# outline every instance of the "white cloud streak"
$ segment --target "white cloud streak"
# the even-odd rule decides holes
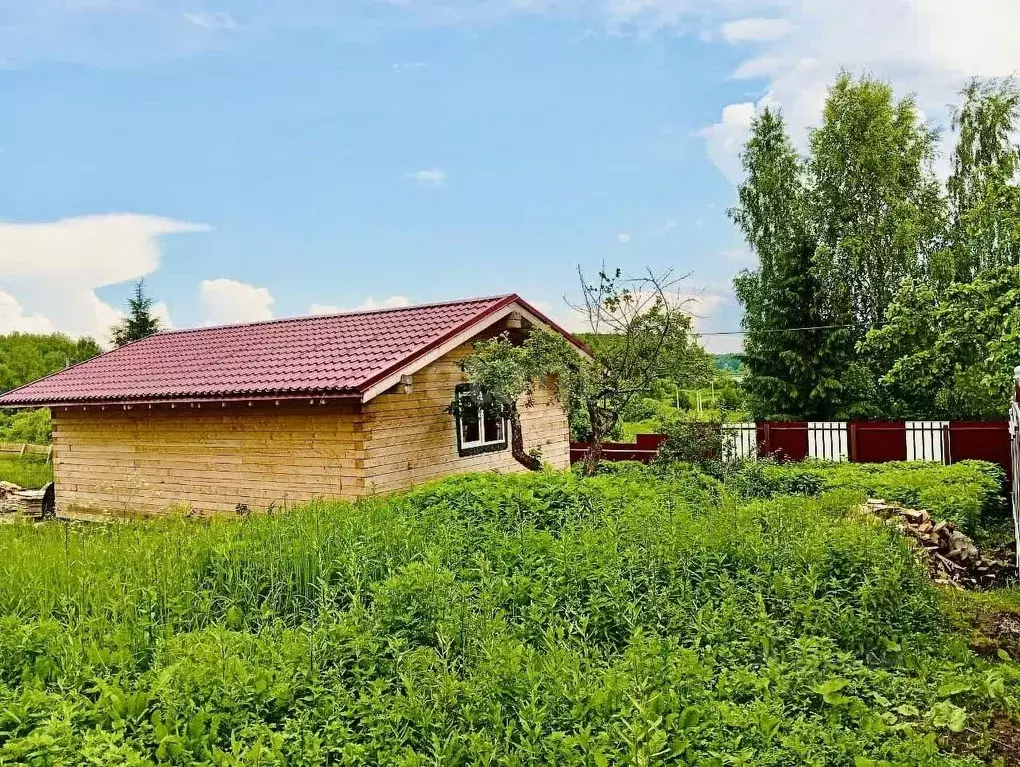
[[[346,312],[373,311],[371,310],[398,308],[410,305],[410,300],[404,296],[395,295],[378,301],[372,297],[368,297],[362,304],[354,307],[343,307],[336,305],[320,304],[316,303],[311,306],[308,313],[313,315],[326,314],[332,314]]]
[[[232,31],[238,29],[238,24],[234,17],[229,13],[225,12],[185,12],[182,17],[190,23],[196,26],[212,31],[219,30]]]
[[[407,178],[414,181],[420,186],[428,188],[442,188],[446,186],[447,174],[442,169],[436,168],[429,168],[411,172],[405,175]]]
[[[731,44],[750,42],[760,42],[774,40],[787,36],[793,29],[792,23],[788,19],[778,18],[747,18],[725,23],[722,29],[722,37]]]

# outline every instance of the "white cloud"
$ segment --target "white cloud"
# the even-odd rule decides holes
[[[225,278],[201,281],[200,290],[200,302],[207,325],[215,325],[261,321],[273,319],[272,305],[275,300],[268,289]]]
[[[423,69],[427,66],[424,62],[416,61],[411,62],[398,62],[391,65],[393,71],[398,74],[403,74]]]
[[[787,21],[789,32],[785,37],[765,42],[756,53],[738,66],[733,76],[767,80],[765,93],[756,104],[732,104],[724,108],[720,121],[702,131],[710,158],[731,181],[741,178],[738,157],[753,112],[768,103],[783,107],[794,141],[805,146],[808,127],[818,122],[828,86],[842,67],[857,73],[866,72],[891,81],[899,94],[916,93],[921,107],[928,116],[945,123],[946,104],[957,102],[956,92],[970,76],[1004,76],[1020,69],[1020,3],[1010,0],[830,0],[824,3],[807,0],[771,0],[759,4],[766,14]]]
[[[15,331],[30,333],[49,333],[56,332],[56,329],[48,318],[40,314],[30,315],[25,315],[22,306],[13,296],[0,290],[0,334]]]
[[[396,308],[409,306],[411,302],[407,297],[396,295],[378,301],[369,296],[361,305],[354,307],[341,307],[337,305],[313,304],[310,308],[308,313],[313,315],[322,314],[331,314],[345,312],[354,312]]]
[[[407,178],[413,180],[423,187],[438,188],[446,187],[447,174],[442,169],[436,168],[429,168],[416,171],[407,174]]]
[[[122,316],[121,312],[100,299],[96,293],[97,288],[139,279],[155,271],[161,261],[160,238],[166,235],[205,231],[209,227],[153,216],[130,214],[109,214],[71,218],[41,223],[0,223],[0,288],[10,297],[16,296],[17,307],[26,306],[29,310],[15,309],[8,303],[3,310],[6,324],[13,329],[31,329],[45,326],[73,335],[90,335],[102,343],[107,341],[109,327]]]
[[[618,241],[622,244],[629,244],[631,240],[631,235],[627,232],[620,232],[617,236]]]
[[[232,15],[226,12],[185,12],[183,16],[185,20],[194,25],[209,30],[221,30],[232,31],[238,28],[237,22]]]
[[[739,154],[747,138],[756,107],[752,102],[728,105],[724,107],[720,121],[699,131],[697,135],[705,139],[707,152],[711,160],[726,176],[733,183],[738,183],[742,176]]]
[[[171,330],[174,326],[170,315],[169,308],[165,302],[159,301],[152,305],[152,313],[160,322],[162,330]]]
[[[774,40],[787,36],[792,30],[792,24],[788,19],[780,18],[747,18],[729,22],[722,26],[722,35],[725,40],[732,44],[747,42],[758,42]]]

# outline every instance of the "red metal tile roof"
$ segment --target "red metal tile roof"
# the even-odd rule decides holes
[[[515,295],[509,295],[393,309],[296,318],[247,324],[160,333],[109,352],[0,396],[0,406],[37,406],[70,403],[253,398],[280,396],[357,396],[373,384],[390,375],[513,302],[548,321]]]

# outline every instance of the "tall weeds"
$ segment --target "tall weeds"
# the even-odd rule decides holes
[[[980,728],[990,710],[1019,706],[1016,665],[973,658],[964,641],[942,626],[935,593],[895,532],[846,516],[855,497],[843,494],[739,503],[705,476],[682,471],[665,480],[636,470],[587,480],[564,473],[453,478],[401,496],[352,504],[317,503],[288,514],[196,523],[182,519],[132,525],[9,527],[0,531],[0,764],[739,764],[873,764],[977,764],[938,746],[953,725]]]

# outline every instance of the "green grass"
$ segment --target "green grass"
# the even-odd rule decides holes
[[[10,482],[25,488],[39,488],[51,481],[53,477],[52,466],[42,458],[26,457],[10,454],[0,454],[0,481]]]
[[[48,524],[0,527],[0,764],[435,765],[802,765],[978,765],[989,755],[954,753],[952,729],[984,730],[992,712],[1020,709],[1020,667],[1001,659],[977,657],[940,609],[939,597],[896,532],[846,516],[854,494],[738,502],[717,482],[682,467],[663,480],[639,468],[626,467],[588,480],[567,473],[453,478],[392,499],[316,504],[286,515],[199,522],[184,519],[106,526]]]

